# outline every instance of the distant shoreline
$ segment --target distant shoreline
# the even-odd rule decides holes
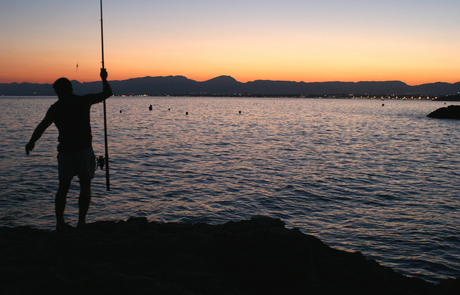
[[[359,97],[430,97],[453,95],[460,93],[460,82],[454,83],[437,82],[412,86],[400,81],[325,82],[305,82],[258,80],[247,82],[240,82],[229,76],[220,76],[206,81],[200,82],[181,76],[160,76],[158,77],[148,77],[136,78],[118,81],[110,81],[115,95],[137,96],[139,95],[160,96],[205,96],[270,97],[282,97],[286,96],[293,97],[348,97],[352,96]],[[25,83],[0,83],[0,95],[10,96],[23,95],[32,96],[37,95],[42,96],[55,95],[50,84]],[[72,81],[76,93],[92,93],[101,91],[101,82],[84,82]]]
[[[351,96],[341,95],[275,95],[264,95],[260,94],[250,95],[225,95],[199,94],[177,95],[147,95],[115,95],[115,97],[128,98],[162,97],[184,97],[219,98],[219,97],[226,98],[288,98],[311,99],[358,99],[381,100],[426,100],[449,101],[460,101],[460,99],[444,99],[447,97],[427,96],[400,96],[396,95],[386,96],[355,95]],[[55,95],[0,95],[0,98],[10,97],[19,98],[33,98],[54,97],[58,97]]]

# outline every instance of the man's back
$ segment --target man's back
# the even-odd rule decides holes
[[[62,98],[51,106],[47,114],[55,124],[59,131],[59,142],[58,151],[63,152],[73,152],[91,147],[91,141],[92,139],[90,121],[90,111],[91,103],[86,96],[78,96],[73,94],[65,98]]]

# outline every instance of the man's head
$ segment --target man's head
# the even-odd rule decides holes
[[[72,84],[67,78],[60,78],[54,82],[53,87],[55,91],[58,96],[65,96],[70,94],[73,93],[73,89]]]

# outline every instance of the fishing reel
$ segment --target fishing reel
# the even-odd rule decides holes
[[[105,166],[106,160],[104,156],[99,156],[96,161],[97,161],[97,167],[101,168],[99,169],[102,170],[103,170],[104,166]]]

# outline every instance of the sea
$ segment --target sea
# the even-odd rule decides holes
[[[92,185],[93,198],[87,222],[125,220],[131,217],[147,217],[149,221],[218,224],[246,219],[256,216],[267,216],[283,220],[288,228],[298,228],[304,233],[314,235],[330,246],[339,249],[362,252],[365,256],[401,273],[434,282],[447,278],[460,276],[460,121],[428,118],[427,114],[447,104],[439,101],[422,100],[294,98],[187,97],[113,97],[107,100],[107,126],[111,189],[107,192],[105,171],[98,170]],[[48,230],[55,228],[54,197],[58,185],[57,174],[57,129],[51,125],[28,157],[25,153],[25,147],[34,129],[57,97],[0,97],[0,226],[28,226]],[[94,149],[97,156],[104,155],[103,106],[98,103],[91,110]],[[68,198],[65,219],[74,226],[78,217],[78,179],[74,179]]]

